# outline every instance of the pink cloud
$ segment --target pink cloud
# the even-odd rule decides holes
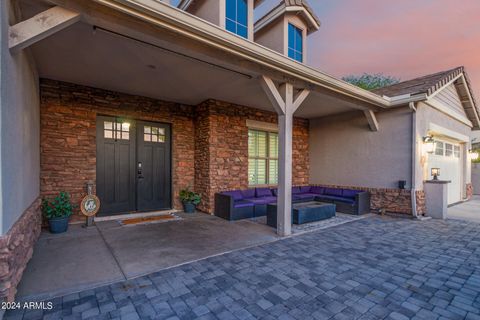
[[[379,72],[407,79],[459,66],[465,65],[473,83],[476,95],[480,97],[480,25],[478,18],[480,11],[480,0],[407,0],[397,1],[371,0],[323,0],[321,1],[310,1],[322,21],[321,30],[312,36],[310,41],[309,64],[336,76],[341,76],[366,72]]]

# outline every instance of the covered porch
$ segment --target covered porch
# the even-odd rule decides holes
[[[64,21],[40,31],[41,35],[27,40],[17,50],[30,51],[40,80],[41,156],[41,195],[48,196],[66,188],[77,202],[85,193],[85,184],[89,181],[97,181],[97,195],[102,186],[98,176],[105,158],[99,149],[98,116],[106,116],[117,121],[169,124],[171,130],[170,151],[170,169],[165,169],[167,191],[163,203],[154,209],[179,209],[178,192],[188,186],[202,195],[202,211],[213,213],[214,193],[225,190],[248,187],[246,164],[248,160],[246,147],[247,119],[274,124],[279,135],[278,172],[278,234],[290,235],[291,186],[309,184],[308,133],[308,120],[349,112],[364,114],[365,126],[374,131],[380,129],[374,112],[385,107],[385,99],[358,89],[227,32],[163,3],[145,1],[143,6],[131,4],[116,6],[112,2],[80,4],[73,1],[39,1],[21,0],[19,6],[24,23],[35,23],[35,15],[57,16],[60,7]],[[133,155],[128,166],[133,173],[128,173],[130,184],[123,192],[129,197],[129,211],[140,211],[137,169],[141,162]],[[304,135],[299,141],[294,122]],[[114,187],[121,190],[123,183],[115,180]],[[118,9],[114,16],[106,7]],[[99,135],[108,133],[105,126]],[[106,207],[108,200],[100,198]]]

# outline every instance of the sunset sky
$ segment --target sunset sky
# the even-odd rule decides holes
[[[339,77],[350,74],[373,73],[382,73],[398,77],[403,80],[464,65],[472,81],[476,96],[480,98],[480,0],[408,0],[396,1],[374,0],[309,0],[310,4],[314,9],[322,23],[321,29],[309,38],[308,64],[333,75]],[[258,15],[277,4],[279,0],[267,0],[259,9]]]
[[[398,1],[376,0],[310,0],[309,3],[314,9],[322,23],[321,29],[309,38],[308,64],[337,77],[351,74],[372,73],[382,73],[398,77],[403,80],[463,65],[465,66],[473,84],[476,96],[480,98],[480,0],[404,0]],[[256,11],[256,16],[262,15],[281,0],[266,0]]]

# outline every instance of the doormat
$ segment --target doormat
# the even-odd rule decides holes
[[[121,225],[128,226],[137,225],[141,225],[155,223],[159,223],[173,221],[181,220],[183,219],[174,214],[168,214],[166,215],[162,215],[146,217],[133,218],[129,219],[124,219],[119,221]]]

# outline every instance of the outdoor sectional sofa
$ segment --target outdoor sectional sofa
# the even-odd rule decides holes
[[[251,188],[253,189],[227,191],[215,194],[215,215],[228,220],[239,220],[255,217],[266,216],[267,204],[276,203],[277,199],[277,190],[266,188]],[[359,215],[370,212],[370,196],[369,192],[358,190],[335,188],[331,188],[315,186],[292,187],[292,198],[293,202],[299,202],[316,201],[336,204],[337,212]]]

